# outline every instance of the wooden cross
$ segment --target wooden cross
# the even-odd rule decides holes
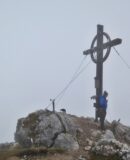
[[[96,97],[100,97],[98,96],[102,95],[103,91],[103,63],[108,57],[110,53],[111,47],[115,46],[116,45],[121,44],[122,40],[118,38],[113,40],[111,40],[108,34],[104,32],[103,31],[103,25],[97,25],[97,34],[94,38],[91,45],[91,48],[83,52],[84,55],[89,55],[89,53],[91,57],[93,62],[96,63],[96,72],[95,83],[96,93]],[[96,98],[96,103],[93,105],[96,107],[98,107],[98,101]],[[107,41],[106,43],[103,43],[104,37],[108,40]],[[106,52],[104,55],[104,52],[103,52],[106,48]],[[97,44],[95,47],[95,42],[97,42]],[[97,118],[96,115],[95,118]]]

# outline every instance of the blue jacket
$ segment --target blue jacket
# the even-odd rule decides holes
[[[107,101],[105,96],[100,96],[99,99],[99,106],[105,110],[107,109]]]

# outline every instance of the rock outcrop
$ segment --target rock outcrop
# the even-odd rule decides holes
[[[65,149],[70,149],[74,150],[79,148],[78,141],[77,143],[76,136],[78,127],[74,124],[73,119],[73,117],[68,115],[68,114],[60,112],[54,112],[41,110],[30,114],[25,118],[22,118],[18,120],[15,136],[15,141],[19,143],[21,145],[25,147],[31,147],[32,145],[36,146],[55,147],[59,147]]]
[[[116,138],[120,140],[121,141],[126,142],[130,144],[130,127],[126,126],[122,124],[117,121],[114,120],[111,125],[112,127],[113,132]]]
[[[53,112],[46,110],[42,110],[29,114],[27,117],[19,119],[17,125],[15,136],[15,141],[24,147],[28,147],[35,146],[37,147],[42,146],[48,148],[59,148],[71,151],[72,150],[76,150],[80,159],[91,159],[91,155],[97,155],[105,157],[114,156],[116,155],[120,160],[130,160],[130,128],[122,124],[117,121],[110,123],[107,121],[105,122],[106,130],[101,132],[100,128],[100,124],[95,122],[93,118],[78,117],[67,114],[64,112]]]
[[[97,140],[92,148],[92,151],[96,153],[97,154],[104,155],[102,156],[118,155],[121,159],[128,160],[128,158],[130,155],[130,148],[127,144],[123,143],[119,142],[121,141],[116,140],[114,135],[112,131],[108,130],[106,130],[101,136],[98,141]]]

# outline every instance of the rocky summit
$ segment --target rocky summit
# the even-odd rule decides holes
[[[26,117],[18,120],[15,135],[15,142],[24,148],[41,147],[48,149],[62,149],[66,151],[66,153],[58,159],[59,155],[57,154],[51,158],[49,158],[50,160],[54,159],[59,160],[100,160],[130,160],[130,127],[124,125],[118,121],[114,121],[111,123],[105,120],[105,131],[100,130],[100,123],[94,122],[94,119],[92,118],[79,117],[62,112],[54,112],[47,110],[40,110],[30,114]]]

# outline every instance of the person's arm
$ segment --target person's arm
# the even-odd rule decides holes
[[[98,97],[95,95],[90,98],[92,99],[96,99]]]

